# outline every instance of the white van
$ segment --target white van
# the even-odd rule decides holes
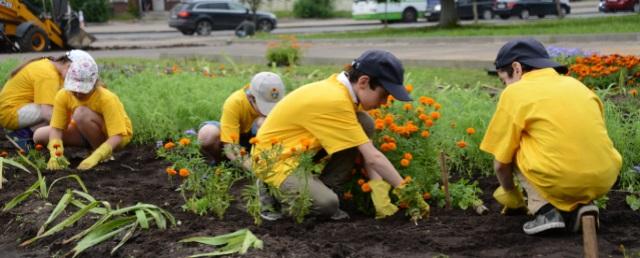
[[[382,0],[354,0],[352,7],[352,17],[357,20],[370,20],[416,22],[418,17],[422,17],[426,9],[427,5],[425,0],[401,0],[397,1],[389,0],[388,1]]]

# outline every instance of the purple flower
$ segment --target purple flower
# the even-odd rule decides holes
[[[185,130],[184,133],[184,134],[191,135],[195,135],[193,136],[197,135],[197,132],[193,129],[187,129],[189,130]]]
[[[562,57],[584,56],[588,56],[596,53],[597,52],[591,51],[584,51],[578,48],[566,48],[554,46],[547,46],[547,51],[551,58]]]

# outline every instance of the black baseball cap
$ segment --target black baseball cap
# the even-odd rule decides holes
[[[359,57],[354,60],[352,64],[353,69],[360,71],[379,81],[384,89],[390,93],[395,99],[402,101],[412,101],[412,99],[404,86],[403,80],[404,76],[404,69],[399,59],[389,52],[384,50],[367,50]]]
[[[554,68],[559,74],[566,74],[568,70],[567,67],[552,60],[546,50],[542,43],[532,38],[524,38],[522,39],[515,39],[505,44],[499,51],[494,63],[496,69],[497,69],[507,66],[516,61],[534,68]]]

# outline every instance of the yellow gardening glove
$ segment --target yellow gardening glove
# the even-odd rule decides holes
[[[368,183],[371,189],[371,196],[376,212],[376,219],[381,219],[394,214],[398,211],[397,207],[391,203],[389,196],[389,191],[391,187],[388,183],[380,179],[376,179],[374,180],[370,180]]]
[[[110,157],[112,153],[112,149],[111,145],[107,143],[104,143],[98,147],[90,156],[85,159],[78,165],[77,169],[82,170],[87,170],[92,168],[98,164],[99,162],[104,160]]]
[[[47,164],[47,170],[60,170],[68,167],[69,162],[64,156],[64,150],[63,143],[61,139],[51,139],[48,144],[47,147],[50,153],[50,158]]]
[[[520,209],[526,207],[524,200],[524,198],[522,194],[517,188],[511,191],[507,191],[501,186],[494,191],[493,196],[500,204],[504,205],[502,212],[503,214],[506,213],[507,209]]]

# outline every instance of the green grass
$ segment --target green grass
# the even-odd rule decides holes
[[[529,21],[517,24],[499,25],[482,24],[476,25],[465,25],[449,29],[444,29],[432,26],[427,26],[416,28],[392,28],[362,31],[355,31],[332,33],[306,34],[298,35],[298,39],[325,39],[329,38],[338,39],[379,38],[416,37],[451,37],[474,36],[487,36],[548,35],[599,34],[600,33],[625,33],[640,32],[640,15],[628,15],[624,16],[615,16],[584,18],[575,18],[559,20],[551,20]],[[272,38],[277,37],[274,35],[263,35],[264,38]]]
[[[293,12],[289,10],[280,10],[278,11],[273,11],[273,12],[277,17],[278,19],[287,18],[296,18]],[[351,11],[334,11],[332,17],[330,18],[351,18]]]

